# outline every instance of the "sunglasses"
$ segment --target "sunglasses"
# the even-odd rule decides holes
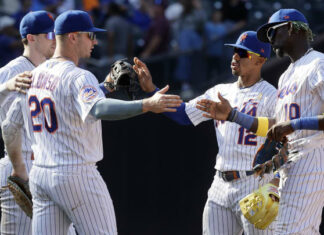
[[[88,34],[88,37],[91,38],[89,39],[93,41],[96,40],[96,36],[95,32],[77,32],[80,33],[84,33]]]
[[[279,24],[273,26],[268,28],[266,32],[267,37],[269,41],[272,41],[273,37],[274,38],[276,30],[279,28],[289,24],[289,20],[288,22],[286,22]]]
[[[46,34],[46,38],[50,40],[54,40],[55,38],[55,33],[54,32],[50,32]]]
[[[245,50],[240,48],[234,48],[234,53],[238,54],[240,58],[247,58],[251,59],[251,54],[254,54],[258,56],[262,56],[260,54],[250,51]]]

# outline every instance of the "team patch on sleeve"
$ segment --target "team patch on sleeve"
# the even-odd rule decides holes
[[[92,101],[95,97],[97,97],[99,93],[97,89],[93,86],[89,85],[85,85],[87,86],[82,87],[80,91],[80,94],[79,94],[83,102],[87,103]]]

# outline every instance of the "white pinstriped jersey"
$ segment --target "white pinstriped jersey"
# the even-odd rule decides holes
[[[205,99],[209,99],[215,101],[219,101],[217,94],[219,91],[221,95],[228,100],[232,107],[236,108],[240,111],[253,116],[262,116],[273,117],[276,100],[276,90],[272,85],[262,79],[261,81],[248,88],[239,88],[237,82],[226,84],[220,84],[206,91],[206,93],[186,103],[186,112],[192,123],[196,125],[209,119],[202,116],[203,112],[199,110],[195,107],[198,100]],[[214,121],[219,151],[216,160],[216,169],[222,171],[236,170],[241,171],[252,170],[252,161],[257,150],[264,141],[264,137],[259,137],[248,131],[239,125],[231,122]]]
[[[26,57],[22,56],[20,56],[10,62],[5,66],[0,69],[0,83],[2,84],[6,82],[18,74],[26,71],[30,71],[34,69],[35,67]],[[13,101],[17,95],[17,93],[16,92],[12,92],[5,102],[0,108],[0,126],[5,119],[9,109]],[[22,148],[23,156],[30,156],[32,150],[31,149],[31,142],[29,138],[27,138],[26,132],[25,128],[22,132]]]
[[[276,108],[276,118],[277,122],[287,121],[295,118],[316,116],[322,114],[324,111],[324,54],[313,50],[311,50],[298,60],[293,63],[291,63],[287,70],[280,76],[278,87],[278,96]],[[322,132],[309,130],[298,130],[288,136],[289,142],[290,152],[298,151],[299,153],[306,152],[316,147],[324,147],[324,133]]]
[[[27,94],[27,99],[17,99],[14,103],[8,115],[11,121],[18,123],[22,122],[22,115],[19,111],[20,104],[24,110],[23,114],[29,133],[33,133],[33,143],[32,148],[34,152],[35,159],[33,164],[39,167],[53,167],[72,170],[79,164],[84,164],[95,163],[103,158],[103,154],[101,121],[96,119],[92,115],[88,115],[93,105],[99,100],[104,98],[104,95],[100,88],[97,80],[93,74],[76,66],[72,61],[59,61],[52,58],[36,68],[33,72],[33,79],[31,87]]]

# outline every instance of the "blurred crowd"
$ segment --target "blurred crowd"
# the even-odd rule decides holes
[[[96,74],[99,80],[103,79],[102,68],[110,65],[113,61],[123,58],[131,58],[137,55],[149,64],[152,71],[157,79],[163,82],[173,82],[182,94],[189,97],[193,95],[194,80],[199,80],[197,76],[206,81],[220,82],[222,73],[227,67],[226,61],[232,54],[223,47],[224,39],[231,35],[235,38],[249,23],[250,10],[254,7],[248,0],[156,0],[0,0],[0,67],[4,66],[7,62],[20,55],[23,49],[19,34],[19,23],[23,16],[30,11],[45,9],[52,13],[54,17],[64,11],[71,9],[80,9],[89,12],[96,26],[105,28],[108,32],[97,35],[99,44],[93,54],[93,58],[84,64]],[[262,13],[254,12],[254,17],[259,19]],[[162,66],[166,60],[170,62],[168,66]],[[265,5],[268,1],[262,1]]]
[[[177,1],[157,0],[34,0],[3,0],[0,22],[0,34],[1,46],[0,67],[22,53],[22,47],[19,37],[19,23],[22,17],[30,11],[44,9],[50,12],[55,16],[66,10],[73,9],[81,9],[89,12],[92,16],[95,26],[107,28],[107,33],[98,36],[100,44],[93,56],[96,60],[93,64],[105,66],[118,59],[137,56],[145,60],[174,52],[180,52],[174,71],[175,80],[179,82],[181,90],[190,90],[191,69],[193,61],[191,51],[206,50],[206,55],[208,76],[215,76],[221,68],[214,64],[220,65],[223,45],[221,38],[225,35],[241,29],[247,22],[248,13],[243,0],[224,0],[215,5],[199,0],[183,0]]]

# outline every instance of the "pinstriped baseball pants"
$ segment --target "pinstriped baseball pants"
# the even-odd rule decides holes
[[[250,223],[249,223],[241,212],[239,205],[240,200],[261,186],[269,182],[272,177],[273,176],[267,175],[260,181],[252,175],[241,178],[230,182],[226,182],[216,174],[211,187],[208,192],[208,197],[203,214],[203,235],[240,235],[244,232],[245,235],[271,235],[274,231],[275,221],[265,230],[258,230]]]
[[[321,220],[322,209],[324,205],[324,149],[317,148],[311,151],[297,161],[289,164],[286,168],[280,170],[280,176],[281,176],[279,188],[280,199],[279,212],[277,218],[277,226],[275,232],[276,235],[295,234],[319,235],[319,228]]]
[[[117,230],[114,209],[107,186],[102,178],[95,165],[83,165],[72,171],[65,171],[48,168],[33,167],[30,173],[30,187],[33,198],[33,219],[32,230],[34,235],[53,234],[57,235],[61,234],[65,234],[72,221],[79,235],[92,234],[101,235],[99,234],[117,235]]]
[[[8,188],[2,188],[7,185],[7,177],[11,175],[12,169],[12,165],[10,161],[8,156],[0,160],[0,177],[1,187],[0,191],[1,209],[1,235],[22,235],[31,234],[31,219],[28,217],[26,215],[15,202],[11,193]],[[25,162],[28,172],[30,171],[32,164],[31,158]],[[31,157],[29,156],[23,156],[26,159]]]

